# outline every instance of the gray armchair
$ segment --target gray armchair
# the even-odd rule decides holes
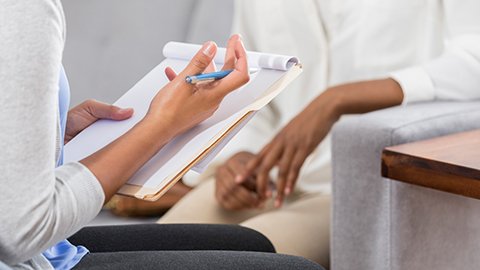
[[[446,102],[444,103],[427,103],[388,109],[344,119],[335,126],[333,132],[333,203],[331,261],[333,270],[367,269],[372,270],[429,269],[480,269],[480,201],[395,181],[381,177],[381,153],[384,147],[480,128],[480,102]]]

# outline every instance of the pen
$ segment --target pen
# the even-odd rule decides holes
[[[190,84],[195,84],[199,82],[208,82],[218,80],[223,78],[230,74],[233,70],[234,69],[230,69],[230,70],[219,71],[210,73],[206,73],[197,75],[187,76],[185,79],[186,82]]]
[[[234,69],[229,69],[231,70],[226,70],[214,72],[188,76],[185,79],[186,82],[190,84],[195,84],[201,82],[209,82],[221,79],[225,77],[230,74],[233,70]],[[254,73],[258,70],[256,69],[250,69],[250,74]]]

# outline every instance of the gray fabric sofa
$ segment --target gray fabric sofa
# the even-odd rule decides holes
[[[384,147],[480,128],[480,102],[446,102],[417,104],[405,107],[397,107],[343,119],[333,129],[333,203],[331,261],[333,270],[367,269],[372,270],[429,269],[480,269],[480,200],[472,199],[403,183],[381,177],[381,153]]]

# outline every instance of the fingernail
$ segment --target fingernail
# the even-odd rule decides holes
[[[117,111],[120,113],[126,113],[132,111],[130,110],[134,110],[131,108],[124,108]]]
[[[214,56],[215,46],[214,42],[210,41],[206,43],[205,43],[203,47],[204,47],[203,52],[206,56],[211,57],[213,57]]]
[[[243,39],[242,38],[240,34],[236,34],[233,36],[233,40],[236,41]]]
[[[288,186],[285,190],[285,194],[288,195],[291,193],[291,188],[289,187]]]
[[[243,178],[242,175],[237,175],[235,178],[235,182],[237,183],[241,183]]]
[[[275,208],[279,208],[281,206],[281,202],[278,200],[276,200],[274,204]]]

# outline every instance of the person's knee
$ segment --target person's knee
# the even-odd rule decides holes
[[[196,222],[201,223],[208,222],[213,208],[217,207],[214,197],[214,183],[213,179],[207,181],[196,187],[178,202],[157,221],[157,223],[191,223]]]

